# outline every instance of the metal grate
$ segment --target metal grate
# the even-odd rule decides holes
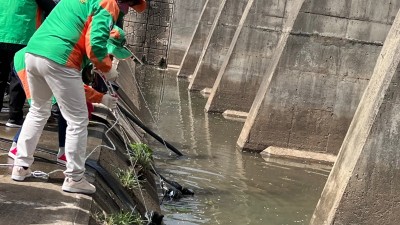
[[[157,65],[163,67],[167,65],[168,54],[170,46],[170,42],[172,29],[172,24],[174,9],[174,0],[151,0],[148,4],[148,9],[144,12],[139,14],[130,9],[124,20],[124,30],[126,34],[127,44],[131,51],[145,62],[152,65]]]

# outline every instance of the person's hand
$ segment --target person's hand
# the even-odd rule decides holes
[[[110,71],[108,72],[102,73],[102,74],[107,81],[114,81],[118,78],[119,74],[118,70],[117,72],[117,67],[119,62],[118,59],[114,58],[112,62],[112,66]]]
[[[117,102],[118,98],[113,96],[109,94],[105,94],[104,96],[103,94],[103,97],[101,101],[102,104],[111,109],[115,109],[117,106]]]

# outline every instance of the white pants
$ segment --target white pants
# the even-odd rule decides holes
[[[85,156],[87,144],[87,135],[88,115],[81,73],[77,70],[63,66],[45,58],[27,53],[25,56],[26,67],[28,82],[32,98],[31,101],[31,106],[24,122],[17,146],[18,152],[14,164],[18,166],[30,167],[34,160],[33,155],[44,127],[50,115],[51,103],[51,96],[54,95],[57,100],[60,110],[67,123],[65,151],[67,161],[66,170],[64,173],[67,177],[71,177],[75,180],[79,180],[83,175],[85,171]],[[54,139],[55,143],[58,140]]]

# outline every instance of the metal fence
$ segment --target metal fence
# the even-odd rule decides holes
[[[162,67],[166,67],[168,60],[168,54],[171,41],[170,41],[172,33],[172,25],[174,10],[174,0],[152,0],[148,2],[148,7],[145,12],[139,14],[130,9],[129,13],[125,16],[124,25],[124,30],[126,34],[127,44],[131,51],[144,62],[151,65],[156,65]]]

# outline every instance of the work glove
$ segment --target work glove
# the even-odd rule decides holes
[[[105,94],[104,96],[103,94],[103,97],[101,101],[102,104],[111,109],[115,109],[117,106],[117,100],[119,99],[109,94]]]
[[[118,73],[117,68],[119,61],[118,59],[114,58],[112,62],[112,66],[109,72],[106,72],[102,73],[102,74],[106,80],[107,81],[114,81],[118,78],[119,74],[119,71]]]

